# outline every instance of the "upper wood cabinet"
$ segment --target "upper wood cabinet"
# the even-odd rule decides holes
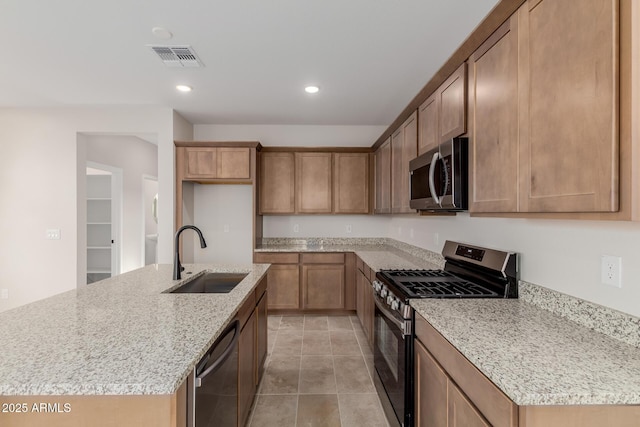
[[[518,51],[517,16],[514,15],[493,34],[469,59],[470,122],[470,169],[469,173],[471,184],[469,199],[471,212],[516,212],[518,207]]]
[[[415,112],[391,135],[391,213],[410,213],[415,212],[409,205],[410,200],[409,173],[409,162],[417,156],[417,112]]]
[[[265,214],[286,214],[295,212],[295,161],[293,152],[266,152],[261,154],[260,186],[260,213]]]
[[[251,153],[249,148],[241,147],[236,148],[232,147],[184,147],[177,150],[184,150],[184,179],[251,179]]]
[[[369,153],[333,153],[333,207],[335,213],[369,213]]]
[[[259,214],[365,214],[370,212],[370,152],[293,151],[269,151],[261,153]]]
[[[520,210],[524,212],[592,212],[616,211],[618,207],[619,121],[619,2],[615,0],[583,0],[577,3],[558,0],[530,0],[519,9],[519,95],[520,181]]]
[[[436,92],[431,95],[418,109],[419,130],[418,135],[418,155],[422,154],[438,146],[440,141],[439,135],[438,110],[438,93]]]
[[[434,93],[422,103],[418,109],[419,130],[418,135],[418,154],[422,154],[436,147],[442,142],[466,133],[466,107],[467,99],[466,64],[463,63]]]
[[[386,214],[391,213],[391,137],[386,142],[382,144],[374,154],[375,172],[375,204],[374,213],[379,214]]]
[[[296,178],[295,182],[296,196],[296,211],[299,213],[332,213],[332,154],[324,152],[302,152],[300,153],[295,153],[295,158]]]
[[[558,0],[529,0],[470,57],[470,81],[472,121],[471,138],[471,171],[472,189],[470,208],[471,212],[612,212],[618,210],[619,180],[618,82],[619,78],[618,19],[618,2],[614,0],[586,0],[577,6]]]

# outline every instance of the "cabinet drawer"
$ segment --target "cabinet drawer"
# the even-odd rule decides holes
[[[518,412],[517,405],[513,402],[487,378],[456,349],[422,317],[418,315],[416,319],[415,330],[416,336],[427,348],[456,384],[469,398],[487,420],[494,426],[517,426]]]
[[[270,253],[256,252],[254,255],[255,262],[258,263],[284,264],[297,264],[299,259],[298,253]]]
[[[302,253],[302,264],[344,264],[345,260],[345,253]]]
[[[256,304],[255,293],[251,293],[248,297],[247,301],[242,305],[238,312],[237,316],[239,321],[242,328],[253,312],[255,308]]]

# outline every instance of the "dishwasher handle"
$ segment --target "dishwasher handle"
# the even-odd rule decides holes
[[[212,352],[216,349],[217,345],[225,339],[230,333],[234,334],[228,345],[218,359],[209,366],[204,372],[198,373],[196,371],[195,382],[195,388],[200,387],[203,379],[216,370],[221,364],[225,362],[232,352],[238,340],[240,327],[240,323],[238,320],[234,320],[224,331],[207,353],[200,365],[207,362]]]

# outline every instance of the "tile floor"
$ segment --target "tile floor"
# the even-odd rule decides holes
[[[298,316],[269,316],[268,321],[269,334],[268,339],[269,347],[266,368],[249,421],[250,427],[316,427],[388,426],[372,381],[373,357],[360,324],[356,316],[333,316],[302,315]]]

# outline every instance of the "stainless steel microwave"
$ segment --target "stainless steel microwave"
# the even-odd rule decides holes
[[[468,209],[468,138],[454,138],[410,161],[410,207],[413,209],[429,211],[460,211]]]

